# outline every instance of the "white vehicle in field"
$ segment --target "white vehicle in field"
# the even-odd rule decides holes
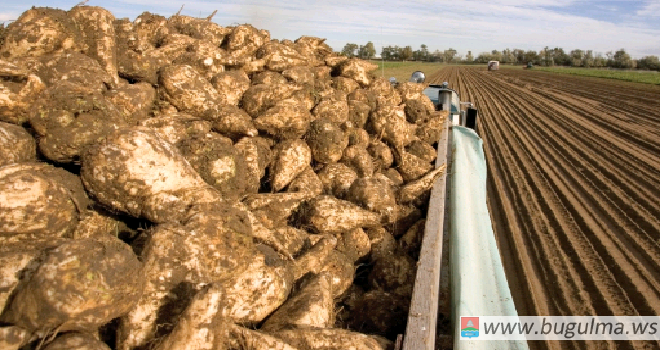
[[[499,70],[500,61],[489,61],[487,66],[489,71],[495,70]]]

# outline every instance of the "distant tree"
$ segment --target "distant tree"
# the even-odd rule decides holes
[[[544,65],[547,66],[552,66],[554,65],[553,56],[551,51],[548,46],[545,46],[544,51],[543,49]]]
[[[603,54],[599,52],[595,54],[594,61],[594,67],[606,67],[607,65],[607,61],[605,57],[603,57]]]
[[[430,57],[428,51],[424,51],[423,49],[418,49],[413,52],[413,56],[414,60],[419,61],[428,61]]]
[[[570,66],[572,61],[572,59],[570,55],[566,54],[562,48],[559,48],[555,47],[552,51],[552,58],[555,65],[566,66]]]
[[[608,51],[605,53],[606,59],[606,66],[609,67],[613,67],[614,65],[614,56],[612,51]]]
[[[660,71],[660,59],[656,56],[646,56],[639,60],[638,61],[638,69],[646,69],[651,70]]]
[[[459,56],[457,50],[450,48],[443,51],[437,50],[430,52],[427,45],[423,44],[416,51],[409,45],[404,47],[394,46],[382,46],[381,55],[384,60],[408,60],[442,62],[450,63],[459,61],[485,63],[491,60],[495,60],[505,63],[524,63],[531,62],[536,65],[561,66],[604,67],[632,68],[660,70],[657,56],[648,56],[635,61],[624,49],[602,53],[596,53],[592,50],[575,49],[567,53],[562,48],[556,47],[551,49],[547,46],[538,52],[532,50],[524,51],[520,49],[505,49],[501,51],[495,50],[488,52],[482,52],[476,57],[469,50],[465,56]],[[372,42],[368,41],[366,45],[358,45],[351,43],[347,43],[339,54],[351,57],[359,56],[364,59],[370,59],[375,56],[376,50]]]
[[[531,62],[536,65],[540,65],[541,64],[540,60],[540,56],[534,50],[530,50],[526,52],[525,52],[523,57],[522,62]]]
[[[517,58],[515,54],[514,55],[514,51],[507,48],[506,51],[507,52],[506,54],[508,62],[513,64],[517,62]]]
[[[482,63],[486,63],[491,60],[491,54],[487,52],[483,52],[481,53],[480,53],[476,60],[477,62]]]
[[[583,65],[584,53],[581,49],[576,49],[571,51],[570,55],[571,59],[571,66],[578,67],[579,67]]]
[[[413,51],[413,59],[416,61],[424,61],[426,57],[424,50],[426,49],[426,45],[422,44],[420,47],[420,49]]]
[[[514,49],[512,52],[515,57],[516,64],[517,63],[525,63],[525,51],[520,49]]]
[[[510,51],[509,49],[505,49],[501,51],[501,54],[500,59],[501,63],[510,63],[511,61],[509,55],[510,57]]]
[[[429,60],[429,51],[427,45],[423,44],[420,47],[420,60],[427,61]]]
[[[631,68],[633,67],[633,63],[630,56],[626,53],[624,49],[621,49],[616,51],[613,57],[615,67],[622,68]]]
[[[502,63],[515,63],[516,59],[515,56],[511,50],[507,48],[508,49],[503,50],[501,55],[501,59]]]
[[[369,41],[366,45],[360,46],[358,52],[359,57],[363,59],[371,59],[376,53],[375,47],[371,41]]]
[[[583,61],[582,66],[589,68],[594,66],[594,59],[593,50],[586,50],[583,57]]]
[[[393,46],[395,47],[389,46],[387,46],[385,50],[385,59],[392,61],[398,60],[399,58],[399,50],[398,46]]]
[[[405,61],[410,59],[413,55],[413,51],[411,47],[412,46],[407,46],[401,50],[401,60]]]
[[[439,50],[435,50],[431,55],[431,60],[434,62],[442,62],[443,60],[443,53]]]
[[[450,63],[454,61],[455,56],[457,55],[457,51],[454,49],[450,48],[450,49],[444,51],[444,62]]]
[[[502,56],[501,52],[496,50],[492,50],[491,53],[490,60],[496,61],[500,61],[502,60]]]
[[[399,56],[399,50],[398,46],[393,46],[395,47],[389,46],[387,46],[382,48],[381,52],[381,56],[382,56],[384,60],[393,61],[398,60]]]
[[[341,52],[342,55],[349,57],[355,57],[356,51],[359,47],[359,45],[351,43],[347,43],[344,47]]]
[[[383,46],[381,50],[381,58],[384,60],[388,60],[388,62],[391,58],[390,57],[390,48],[388,45],[387,47]]]
[[[368,58],[373,58],[376,54],[376,50],[374,45],[370,40],[366,45],[367,55],[368,53]]]

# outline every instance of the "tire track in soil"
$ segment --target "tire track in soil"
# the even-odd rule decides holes
[[[534,186],[539,183],[547,182],[548,180],[539,176],[540,172],[536,164],[529,161],[537,157],[536,150],[530,147],[531,142],[523,138],[525,131],[521,131],[514,127],[507,120],[501,122],[493,123],[493,129],[497,128],[497,132],[501,134],[498,144],[498,150],[503,151],[509,151],[513,150],[515,161],[520,164],[519,168],[524,169],[523,174],[526,180],[526,185],[532,189],[532,194],[527,196],[528,202],[531,198],[535,203],[534,207],[543,211],[550,212],[562,211],[561,205],[547,202],[547,196],[542,195]],[[552,230],[554,245],[560,244],[561,237],[554,232],[557,226],[565,223],[559,222],[555,219],[551,225],[544,221],[542,226],[537,224],[534,228],[537,231]],[[578,275],[570,264],[564,261],[562,269],[568,269],[569,273],[574,276],[570,279],[574,282],[579,280]],[[507,100],[507,102],[501,109],[498,102],[498,114],[504,116],[508,114],[502,108],[512,109]],[[489,91],[485,94],[491,104],[494,102],[494,97]],[[517,144],[506,141],[512,137],[506,134],[513,134]],[[570,282],[558,280],[559,284],[570,284]],[[556,217],[562,217],[564,213],[553,215]],[[579,307],[576,303],[572,308]],[[562,307],[558,303],[556,307]],[[522,189],[528,192],[529,189]],[[543,248],[544,251],[549,248]],[[588,312],[593,310],[584,310]],[[556,251],[552,253],[560,253]],[[549,228],[543,226],[550,226]]]
[[[573,97],[570,78],[566,91],[528,86],[536,79],[531,73],[518,71],[487,72],[481,69],[451,67],[443,70],[434,79],[448,82],[461,93],[462,99],[472,101],[480,109],[479,128],[489,166],[488,202],[503,260],[516,305],[521,315],[658,315],[660,311],[660,251],[658,241],[660,237],[659,206],[660,162],[655,151],[659,144],[648,132],[649,118],[643,112],[650,108],[638,108],[640,114],[628,112],[627,118],[616,118],[617,109],[605,109],[597,107],[613,103],[607,99],[597,100],[588,93],[577,94],[583,99]],[[535,345],[545,348],[595,348],[615,346],[622,348],[659,347],[655,342],[591,342],[567,343],[549,342]],[[626,90],[613,100],[631,95]],[[643,101],[649,93],[641,92]],[[608,89],[610,95],[617,89]],[[549,85],[562,83],[550,81]]]
[[[660,86],[634,84],[622,82],[610,81],[605,85],[601,79],[592,79],[581,77],[558,77],[554,74],[541,72],[514,71],[494,76],[507,79],[508,75],[514,75],[518,79],[522,79],[526,84],[545,87],[541,91],[560,93],[568,93],[572,97],[581,99],[587,103],[606,106],[602,111],[630,121],[629,115],[631,110],[638,114],[644,114],[647,118],[635,120],[649,126],[655,126],[660,119],[660,101],[657,97],[660,93]],[[660,135],[657,130],[650,129],[646,131],[656,136]],[[617,124],[622,127],[622,122]],[[650,123],[644,123],[647,119]]]
[[[658,286],[652,278],[648,278],[648,275],[646,279],[648,283],[653,283],[656,290],[659,288]],[[602,247],[601,250],[603,250],[600,255],[602,257],[608,257],[610,256]],[[645,265],[639,263],[639,261],[633,261],[633,266],[643,266]],[[584,206],[586,205],[587,201],[582,202],[584,203],[580,203],[576,205],[573,205],[573,207]],[[621,260],[626,258],[626,257],[619,255],[613,260]],[[619,246],[622,244],[616,239],[616,236],[613,240],[610,236],[610,238],[614,243],[618,243]],[[590,189],[589,193],[590,192],[598,191],[598,187],[593,187],[595,188]],[[599,203],[601,202],[600,198],[595,198],[594,203]],[[629,270],[631,271],[628,271],[627,275],[633,275],[635,271]],[[596,225],[600,224],[598,222],[593,222],[590,226]],[[551,128],[543,128],[539,133],[540,135],[543,130],[548,130]],[[599,240],[595,242],[594,246],[595,245],[601,242],[603,240]],[[591,216],[595,217],[597,215],[592,212]],[[585,231],[589,230],[589,226],[583,230]],[[649,309],[648,310],[648,306],[645,311],[654,311]],[[565,178],[571,178],[570,174]],[[618,246],[618,250],[621,250],[621,247],[619,247]],[[645,291],[648,292],[655,292],[652,290],[650,291]],[[660,302],[660,301],[656,300],[653,301],[656,302]],[[582,217],[583,216],[578,216],[578,219]],[[614,312],[615,314],[619,314],[620,313]],[[607,208],[602,209],[606,211]],[[594,233],[598,234],[598,232]],[[570,166],[569,168],[566,169],[570,169]],[[619,225],[623,226],[622,224]],[[531,131],[530,134],[532,134]],[[614,215],[613,213],[612,216]],[[615,252],[616,254],[616,249]],[[638,309],[640,308],[639,306]]]
[[[630,288],[628,289],[632,290],[635,290],[635,287],[633,286]],[[656,227],[652,230],[657,231],[657,226],[654,226]],[[638,263],[637,266],[640,266]],[[578,129],[576,130],[580,130],[582,129]],[[658,303],[654,303],[652,304],[656,304]],[[643,309],[643,308],[644,307],[640,308]],[[652,311],[651,314],[653,313]],[[643,266],[642,264],[641,266]],[[654,280],[653,278],[652,280]],[[655,294],[657,294],[656,292]]]
[[[635,162],[626,162],[625,169],[633,169],[632,175],[623,173],[620,167],[609,168],[604,166],[594,170],[588,167],[584,167],[581,172],[585,173],[586,178],[593,182],[597,182],[597,187],[607,187],[608,183],[602,179],[602,173],[620,183],[622,188],[612,187],[612,191],[617,195],[607,198],[619,209],[625,213],[632,225],[647,233],[657,233],[660,223],[657,219],[660,215],[657,198],[648,197],[648,189],[653,188],[655,184],[660,183],[660,178],[657,171],[647,172],[643,169],[637,168]],[[593,135],[597,133],[586,132],[580,127],[571,127],[568,121],[577,118],[569,116],[567,120],[555,125],[546,124],[544,130],[554,130],[565,129],[563,133],[559,133],[557,137],[562,139],[564,134],[576,134],[578,139],[586,140],[591,144],[596,145],[600,152],[595,154],[597,159],[592,159],[593,154],[586,152],[592,148],[577,147],[573,151],[579,153],[591,163],[599,165],[608,163],[607,159],[603,157],[602,150],[610,147],[614,140],[609,140],[605,143],[599,142],[598,138]],[[565,113],[570,113],[565,111],[554,118],[539,118],[540,122],[563,118]],[[646,236],[639,239],[647,239],[649,244],[654,244],[658,237],[651,238]],[[611,149],[606,153],[616,154],[619,149]],[[632,200],[616,201],[620,199],[625,199],[630,196]],[[626,161],[626,157],[620,157],[621,161]],[[660,165],[660,159],[653,163]],[[568,144],[570,144],[568,140],[562,140]],[[644,175],[639,177],[640,171]],[[546,107],[545,110],[553,110]],[[653,157],[650,153],[647,157]]]
[[[650,128],[635,128],[635,124],[629,125],[631,123],[622,123],[619,111],[615,109],[603,113],[597,114],[600,118],[593,118],[590,116],[595,114],[593,110],[586,109],[576,104],[571,104],[571,99],[574,100],[569,94],[563,94],[568,97],[556,97],[560,94],[537,90],[532,93],[543,96],[541,102],[547,100],[551,100],[559,105],[567,107],[568,113],[575,111],[586,111],[592,115],[586,115],[578,121],[583,129],[594,129],[606,136],[610,136],[610,141],[612,146],[620,148],[615,152],[626,152],[632,157],[636,158],[637,162],[644,164],[648,163],[657,164],[660,160],[660,143],[657,142],[660,138],[649,134],[645,141],[641,134],[645,134]],[[520,89],[503,80],[499,80],[501,84],[510,88]],[[645,157],[641,157],[637,154],[641,153],[645,153]],[[521,93],[528,94],[532,92],[526,91],[521,91]],[[598,129],[593,128],[597,126],[606,130]],[[622,124],[627,129],[621,129]],[[589,127],[581,124],[588,123]],[[612,131],[616,135],[609,135]],[[569,123],[573,120],[567,120]]]
[[[584,175],[590,178],[599,178],[602,173],[608,177],[617,179],[622,185],[622,189],[613,188],[613,191],[618,191],[616,198],[633,197],[633,201],[624,201],[619,204],[625,208],[629,203],[637,208],[630,208],[625,210],[627,214],[634,216],[638,213],[645,213],[641,217],[636,217],[636,221],[643,221],[637,226],[644,226],[647,231],[657,231],[658,222],[650,223],[645,219],[654,219],[660,215],[658,198],[648,197],[646,191],[660,181],[655,170],[651,168],[653,164],[658,164],[660,160],[645,163],[632,161],[627,157],[621,157],[626,169],[634,170],[631,174],[627,174],[618,167],[610,168],[602,165],[598,169],[584,168],[591,173]],[[589,159],[591,163],[600,165],[608,163],[605,154],[615,154],[628,153],[613,144],[616,140],[615,138],[601,137],[602,133],[585,132],[581,127],[575,128],[567,127],[565,133],[578,135],[582,142],[593,145],[586,150],[592,149],[597,145],[597,152],[592,155],[580,148],[575,150],[583,156]],[[637,153],[638,157],[650,159],[654,158],[653,153],[644,155],[644,150],[640,149]],[[578,110],[574,111],[584,117],[589,115]],[[606,138],[606,142],[602,142],[601,138]]]
[[[537,296],[532,293],[530,286],[535,286],[537,290],[542,289],[540,282],[537,275],[529,272],[529,265],[522,262],[534,261],[529,256],[526,249],[520,250],[516,247],[526,247],[527,243],[521,235],[509,235],[503,241],[496,235],[502,256],[505,261],[505,266],[512,267],[506,272],[510,286],[520,286],[520,288],[511,288],[514,300],[521,315],[533,315],[536,310],[546,310],[548,309],[537,304],[546,302],[537,300]],[[502,197],[487,196],[488,203],[493,221],[494,232],[502,232],[511,227],[517,227],[526,223],[519,223],[518,217],[510,214],[518,212],[514,209],[522,204],[513,191],[508,191],[515,188],[515,182],[509,174],[505,173],[493,176],[494,169],[507,169],[503,166],[493,167],[489,165],[489,174],[487,184],[489,194],[496,188],[502,188]],[[430,83],[439,84],[446,81],[461,94],[461,99],[476,103],[474,95],[456,69],[446,68]],[[485,104],[479,112],[481,116],[479,124],[484,115],[489,115],[491,104]],[[507,162],[500,153],[496,153],[495,162],[499,164],[506,164]],[[522,276],[531,276],[526,280],[518,280]],[[486,145],[486,135],[482,135]],[[492,204],[492,200],[497,202],[496,206]],[[540,313],[547,314],[547,310]],[[489,164],[494,162],[489,159]],[[532,310],[527,312],[523,310]]]
[[[548,262],[552,262],[553,256],[557,257],[561,256],[556,248],[556,244],[545,242],[537,237],[531,237],[526,244],[521,244],[521,239],[513,235],[508,238],[518,242],[513,244],[515,248],[524,248],[513,251],[528,258],[519,259],[521,265],[526,264],[524,270],[530,271],[530,262],[539,262],[546,263],[541,266],[536,268],[547,272],[544,277],[547,279],[553,278],[551,285],[555,285],[560,284],[565,286],[554,291],[544,289],[539,286],[540,281],[537,275],[533,273],[526,273],[522,276],[533,277],[536,281],[536,290],[542,290],[549,293],[542,295],[538,293],[532,294],[536,300],[536,310],[538,310],[538,314],[554,314],[548,311],[549,307],[547,303],[551,298],[552,294],[561,295],[562,290],[571,289],[576,293],[580,289],[571,285],[572,279],[560,280],[561,276],[556,274],[550,276],[554,271],[570,269],[570,275],[576,275],[577,273],[567,265],[565,261],[554,260],[554,264],[562,264],[561,268],[554,267],[553,264],[548,264]],[[548,224],[539,217],[533,218],[535,212],[541,211],[537,206],[531,205],[529,201],[525,204],[525,199],[532,199],[532,193],[520,194],[529,189],[521,188],[516,189],[516,187],[522,184],[521,175],[515,175],[515,172],[509,172],[505,171],[489,177],[497,180],[501,175],[510,178],[506,182],[505,186],[495,186],[507,190],[510,197],[517,198],[514,208],[520,208],[517,210],[508,210],[508,214],[517,213],[519,216],[517,221],[523,224],[526,231],[549,230]],[[521,153],[509,153],[508,157],[502,157],[506,160],[496,162],[505,165],[497,168],[506,170],[510,168],[507,165],[513,164],[512,157],[524,157],[525,155]],[[498,128],[493,133],[495,144],[500,145],[507,143],[506,138],[502,138],[503,134],[499,132],[503,129]],[[501,112],[499,105],[492,113],[490,106],[496,105],[493,101],[489,101],[487,111],[490,116]],[[506,255],[506,251],[502,250],[505,265],[510,265],[513,259],[507,259]],[[530,170],[526,170],[519,172],[529,177]],[[510,146],[503,149],[522,149],[519,147],[513,147]],[[522,285],[520,283],[516,284],[511,281],[510,286]],[[477,95],[477,101],[483,101],[481,96]],[[521,310],[520,314],[525,315],[530,313]],[[512,288],[513,293],[520,289],[518,288]],[[495,152],[495,154],[506,154],[506,152]],[[507,242],[509,239],[504,239],[499,242]],[[547,254],[547,250],[556,250]],[[530,259],[529,256],[535,257],[535,260]],[[485,98],[492,98],[488,94]],[[523,207],[525,211],[519,210]],[[526,251],[531,251],[527,255]],[[559,348],[556,346],[550,348]]]
[[[531,243],[533,247],[533,255],[539,261],[552,263],[541,266],[542,271],[545,271],[545,283],[549,283],[552,286],[559,286],[553,291],[546,288],[538,287],[538,281],[536,290],[542,290],[548,294],[541,295],[535,294],[540,303],[548,303],[555,295],[555,301],[560,300],[567,300],[566,295],[579,294],[583,288],[572,282],[579,281],[575,276],[580,273],[574,269],[566,259],[562,260],[552,258],[562,256],[556,247],[558,247],[556,234],[553,234],[552,241],[546,242],[542,239],[543,235],[536,237],[532,236]],[[553,229],[549,230],[546,221],[536,225],[532,219],[531,224],[527,223],[526,232],[539,232],[539,230],[545,230],[548,238],[555,226],[549,226]],[[528,194],[525,196],[521,196],[517,208],[523,207],[530,210],[529,200],[532,196]],[[557,344],[538,342],[534,342],[530,345],[536,345],[537,348],[562,348]],[[550,308],[554,305],[549,306],[541,304],[542,308],[536,307],[538,314],[557,314],[557,312],[541,311],[541,310]],[[529,212],[517,212],[521,217],[520,222],[524,222],[531,217]],[[503,163],[501,169],[507,170],[513,162],[509,161]],[[567,271],[569,275],[568,277],[555,274],[555,271]],[[505,266],[512,263],[513,259],[504,259]],[[496,141],[498,145],[504,144],[502,136]],[[555,302],[554,306],[557,310],[564,306]],[[538,213],[542,209],[537,207],[531,209]],[[531,259],[519,259],[525,263],[529,263]],[[535,275],[532,273],[524,273],[527,277]],[[554,274],[552,281],[547,276],[551,274]],[[556,298],[557,295],[565,295],[562,298]],[[518,247],[528,247],[528,245],[518,245]],[[519,194],[520,191],[514,191],[514,195]],[[554,251],[547,252],[550,248],[554,248]],[[523,202],[525,198],[529,199],[527,203]],[[525,252],[524,248],[517,251],[520,252]],[[512,183],[516,184],[515,175]],[[503,256],[508,252],[502,251]],[[511,283],[512,287],[518,285]],[[523,173],[529,174],[529,170]],[[539,219],[537,216],[536,220],[538,223]],[[493,98],[489,93],[488,97]],[[575,308],[580,306],[572,305]],[[521,314],[528,314],[523,311]],[[500,242],[508,241],[505,239]],[[496,154],[504,152],[495,152]],[[510,185],[506,188],[512,188]]]
[[[658,226],[657,227],[657,224],[654,228],[656,231]],[[548,128],[546,129],[550,129],[552,128]],[[579,130],[581,129],[577,129],[575,130]]]
[[[597,347],[601,345],[605,346],[607,344],[596,344],[593,342],[591,342],[590,345],[590,347]],[[615,314],[621,314],[622,311],[616,311]],[[618,305],[618,303],[615,303],[615,305]],[[590,275],[588,272],[587,275]],[[615,287],[617,286],[615,285],[614,285]],[[612,305],[611,302],[610,305]],[[609,344],[612,345],[614,344]],[[593,314],[592,312],[591,314]],[[630,345],[629,343],[628,345]]]
[[[516,156],[506,152],[494,152],[495,157],[488,160],[491,165],[489,169],[491,173],[489,180],[490,187],[498,188],[503,195],[497,198],[499,203],[505,213],[503,218],[508,222],[504,223],[499,220],[493,220],[494,226],[501,226],[509,228],[522,227],[523,231],[540,230],[539,225],[543,226],[545,231],[549,225],[542,223],[535,224],[530,220],[539,209],[536,205],[526,205],[521,193],[532,186],[520,187],[521,181],[524,177],[518,170],[523,168],[516,167],[513,172],[502,171],[508,168],[507,164],[514,164]],[[518,252],[513,255],[519,258],[514,262],[504,264],[508,266],[517,267],[523,271],[522,276],[530,276],[530,281],[535,280],[536,290],[542,289],[537,275],[533,272],[534,268],[529,265],[530,262],[538,262],[545,263],[551,259],[552,255],[544,255],[545,249],[539,247],[545,244],[534,237],[530,238],[519,235],[504,236],[498,235],[498,243],[502,246],[502,242],[509,242],[510,249]],[[524,299],[522,294],[531,295],[530,291],[520,293],[520,288],[511,288],[513,294],[520,294],[515,298],[521,315],[534,314],[551,314],[550,309],[546,302],[547,296],[532,293],[531,304],[521,308],[519,301]],[[486,101],[478,94],[473,101],[480,109],[481,116],[479,120],[480,126],[493,115],[501,114],[495,101]],[[484,136],[484,141],[488,144],[500,145],[509,143],[508,138],[503,138],[498,128],[491,133]],[[512,286],[519,286],[527,284],[524,279],[517,283],[510,281],[518,279],[519,273],[508,277]],[[541,266],[535,268],[552,272],[552,266]],[[451,86],[456,86],[456,81],[449,79]],[[520,149],[520,147],[509,146],[504,149]],[[510,256],[503,254],[504,260],[510,260]],[[494,141],[492,142],[485,140],[492,137]],[[531,194],[527,193],[527,197],[531,198]],[[555,251],[555,257],[560,252]],[[530,256],[537,256],[532,260]],[[555,280],[552,284],[559,283]],[[526,247],[530,248],[528,253]],[[551,247],[557,245],[553,243]]]
[[[507,249],[502,249],[503,258],[506,266],[521,267],[523,277],[528,275],[527,279],[516,282],[519,273],[508,272],[508,278],[511,286],[522,286],[533,285],[534,290],[543,290],[539,276],[533,272],[530,263],[540,262],[544,265],[539,268],[550,273],[558,269],[553,269],[551,265],[544,264],[552,259],[552,256],[560,256],[556,250],[553,254],[544,254],[548,250],[552,250],[555,244],[548,245],[537,239],[525,237],[518,235],[510,235],[498,241],[501,248],[505,244],[512,250],[510,255],[504,253]],[[500,188],[505,195],[500,197],[504,210],[506,219],[512,227],[522,226],[526,231],[542,229],[547,230],[549,225],[538,220],[530,220],[539,209],[531,205],[525,205],[525,196],[531,197],[531,193],[521,194],[525,192],[526,188],[521,186],[526,171],[500,172],[493,174],[493,170],[509,169],[507,166],[494,166],[490,165],[489,185],[495,180],[495,187]],[[527,308],[544,315],[551,314],[546,303],[550,299],[550,295],[534,294],[529,289],[521,288],[511,288],[521,315],[530,315],[535,313],[521,310],[520,300],[531,301],[532,306]],[[490,116],[501,112],[495,102],[484,103],[481,96],[477,95],[474,102],[482,106],[480,112],[488,121]],[[521,156],[516,154],[501,152],[495,152],[495,161],[491,160],[488,164],[512,164],[514,158]],[[500,141],[495,143],[500,145],[509,142],[497,131],[492,134],[493,139]],[[501,220],[493,220],[494,226],[501,224]],[[521,294],[531,295],[532,298],[522,298]],[[505,149],[520,149],[520,147],[509,147]],[[511,240],[510,244],[503,243]],[[543,276],[549,278],[554,276]]]

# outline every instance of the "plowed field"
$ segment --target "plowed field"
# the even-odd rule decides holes
[[[429,76],[431,83],[447,82],[461,94],[461,100],[474,102],[479,110],[478,132],[483,137],[489,170],[488,191],[491,216],[512,293],[520,315],[660,315],[660,87],[513,69],[489,72],[482,68],[449,67]],[[546,344],[529,344],[541,348],[660,348],[658,343],[557,342]]]

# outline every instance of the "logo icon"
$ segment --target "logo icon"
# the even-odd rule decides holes
[[[474,338],[479,336],[479,317],[461,317],[461,338]]]

